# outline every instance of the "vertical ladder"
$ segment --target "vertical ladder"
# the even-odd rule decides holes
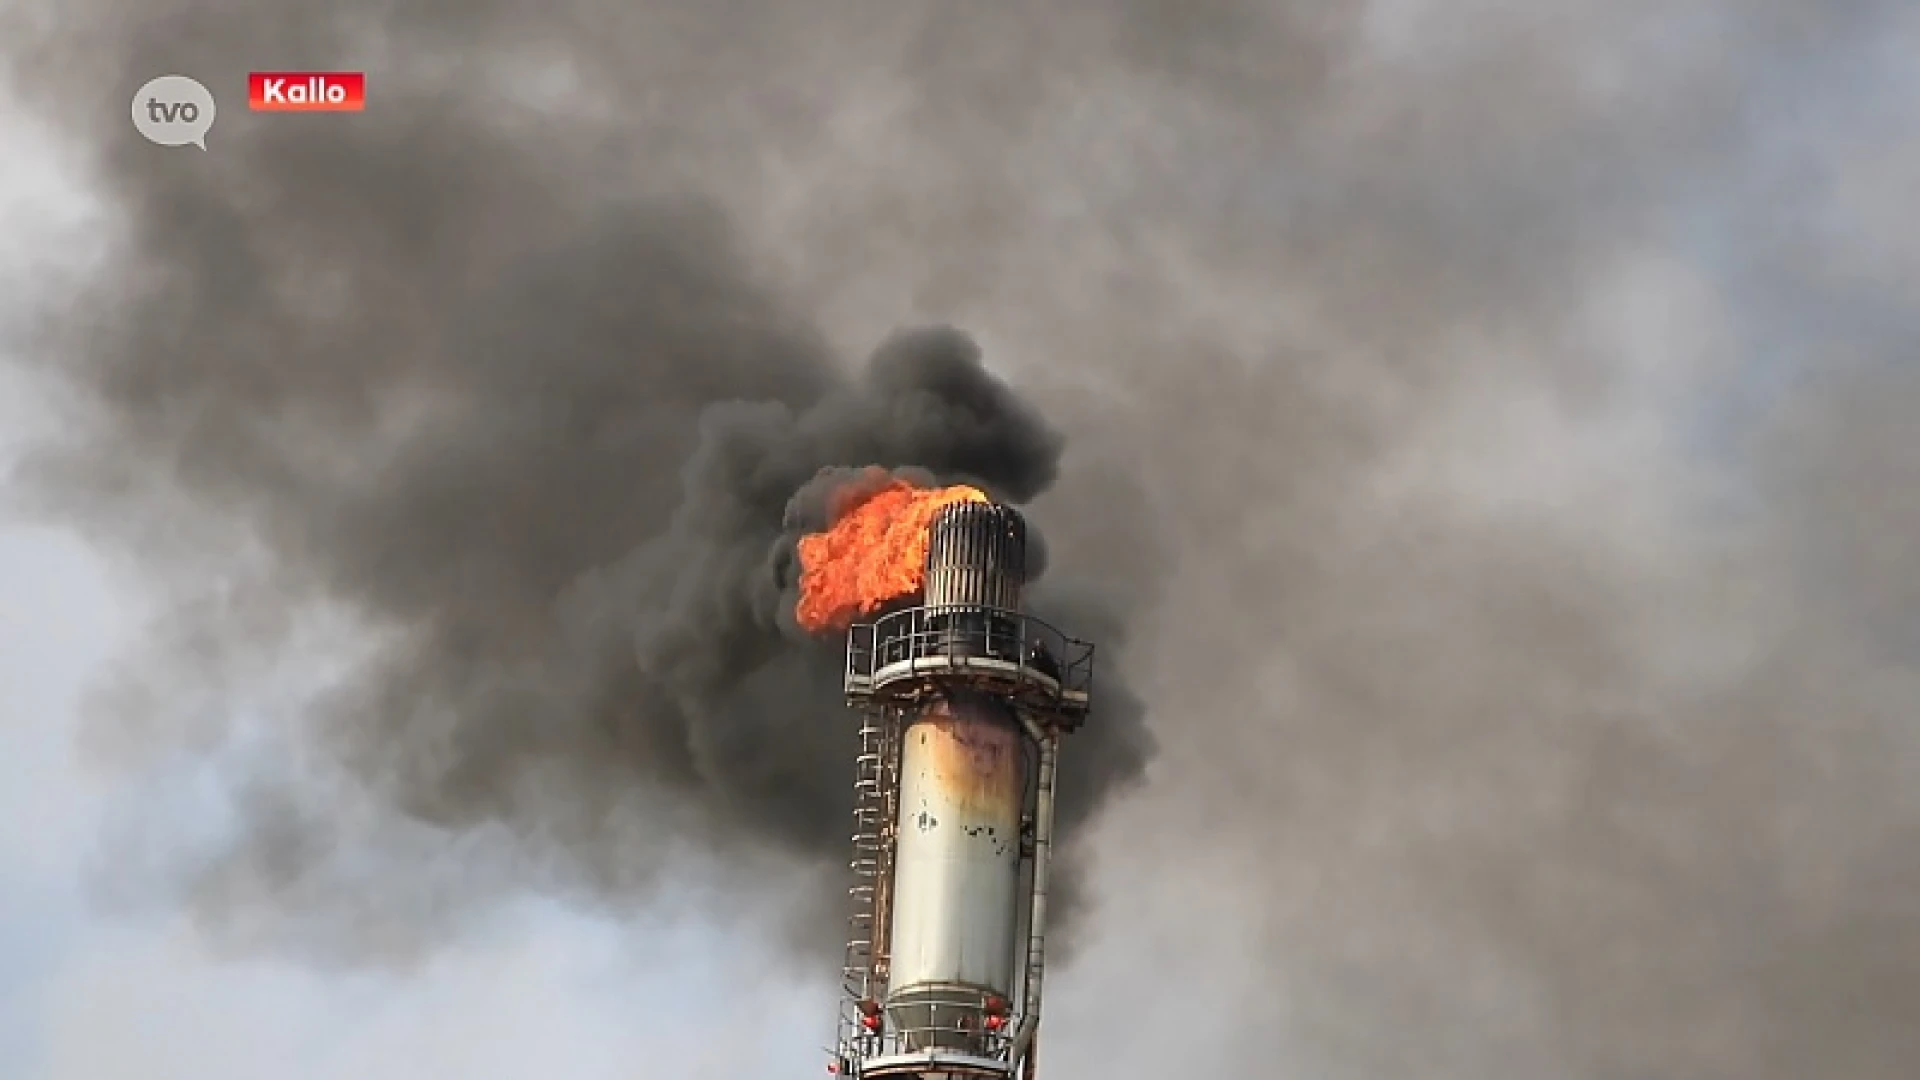
[[[849,890],[853,906],[844,972],[844,989],[855,1001],[876,1000],[884,991],[887,964],[890,892],[897,791],[895,782],[897,725],[890,709],[869,707],[861,712],[860,751],[856,765],[852,871],[856,880]]]

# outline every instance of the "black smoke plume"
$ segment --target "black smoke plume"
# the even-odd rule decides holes
[[[26,475],[44,491],[106,493],[131,464],[178,493],[163,513],[197,513],[247,530],[262,546],[259,604],[339,606],[386,642],[297,720],[389,808],[450,836],[498,825],[597,899],[625,898],[617,883],[650,877],[649,858],[614,831],[566,832],[583,808],[621,805],[626,788],[670,794],[690,830],[716,849],[775,847],[826,867],[845,854],[853,728],[838,690],[840,639],[810,637],[795,625],[798,536],[828,527],[831,498],[872,469],[936,483],[975,483],[1007,502],[1029,502],[1056,481],[1064,439],[986,367],[973,340],[951,328],[896,332],[852,375],[842,375],[815,340],[755,289],[713,221],[646,206],[623,211],[591,241],[561,240],[561,251],[598,250],[593,273],[559,259],[521,261],[455,322],[455,333],[410,361],[345,368],[360,304],[341,303],[334,326],[298,300],[253,308],[246,328],[167,327],[166,312],[199,312],[221,277],[182,250],[150,299],[123,298],[126,339],[98,354],[104,378],[149,381],[115,403],[113,426],[38,454]],[[231,882],[290,877],[276,902],[298,906],[299,880],[339,869],[318,864],[350,844],[322,815],[274,816],[200,870],[202,892],[232,904]],[[1117,705],[1088,742],[1113,747],[1076,779],[1064,820],[1080,822],[1112,787],[1138,776],[1147,746],[1138,705],[1116,682]],[[157,463],[117,438],[155,437],[177,406],[195,416],[187,452]],[[185,602],[162,616],[200,641],[242,632],[228,611]],[[421,404],[404,420],[383,421],[380,404],[410,395]],[[158,660],[191,671],[197,659],[174,649]],[[832,911],[800,903],[809,919]]]
[[[137,849],[229,937],[286,936],[322,955],[410,954],[447,912],[527,891],[627,906],[698,867],[752,884],[800,874],[794,933],[828,945],[849,821],[852,727],[838,691],[840,643],[802,635],[793,622],[796,536],[826,526],[826,494],[858,469],[910,470],[938,482],[972,482],[1016,504],[1042,495],[1060,476],[1063,435],[986,366],[975,343],[952,328],[892,333],[864,364],[849,365],[759,270],[715,197],[661,164],[633,191],[614,191],[595,170],[551,165],[609,152],[594,124],[524,128],[523,103],[446,100],[401,73],[373,75],[388,105],[328,127],[264,123],[229,104],[218,124],[222,155],[162,161],[104,142],[92,163],[118,218],[108,266],[66,312],[48,312],[25,349],[82,409],[75,422],[22,463],[15,494],[130,558],[165,589],[151,635],[102,691],[89,744],[116,758],[185,743],[219,766],[235,819],[231,835],[191,844],[139,830],[120,846]],[[1101,725],[1062,799],[1069,831],[1142,769],[1150,745],[1139,700],[1113,677]],[[330,676],[267,721],[241,688],[269,682],[304,655]],[[1046,611],[1112,624],[1098,590],[1065,582]],[[155,23],[120,40],[135,67],[179,30]],[[282,41],[324,40],[345,22],[287,23]],[[369,879],[381,879],[387,900],[364,903]],[[674,124],[655,147],[670,162]]]

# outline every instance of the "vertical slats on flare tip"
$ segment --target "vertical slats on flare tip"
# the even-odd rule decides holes
[[[1026,528],[1023,517],[1010,507],[992,503],[959,503],[944,508],[931,525],[925,581],[925,602],[928,607],[973,606],[1018,610],[1026,574],[1025,555]]]

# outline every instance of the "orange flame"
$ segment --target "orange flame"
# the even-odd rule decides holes
[[[927,490],[894,477],[876,490],[862,488],[848,504],[837,508],[829,531],[802,536],[797,547],[802,571],[796,617],[800,626],[811,633],[845,628],[860,616],[872,614],[891,602],[921,591],[932,522],[941,510],[956,503],[989,501],[984,492],[966,485]]]

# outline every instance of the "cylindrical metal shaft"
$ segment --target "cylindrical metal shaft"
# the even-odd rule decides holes
[[[985,1003],[990,997],[1008,1002],[1014,989],[1020,892],[1021,820],[1026,783],[1021,728],[1005,707],[988,697],[958,693],[928,706],[904,729],[900,766],[900,796],[890,941],[889,1022],[907,1045],[978,1051],[988,1036]]]

